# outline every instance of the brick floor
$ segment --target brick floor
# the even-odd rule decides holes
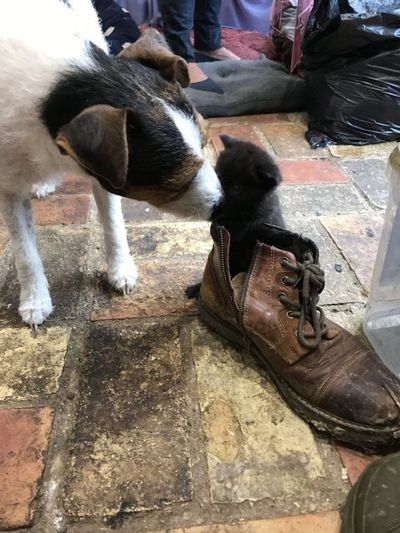
[[[344,467],[351,483],[353,486],[355,484],[362,473],[368,465],[377,460],[378,456],[374,455],[366,455],[358,451],[348,448],[342,446],[338,446],[338,451]]]
[[[32,207],[36,225],[58,225],[81,224],[86,223],[89,214],[91,203],[91,196],[87,194],[57,194],[42,198],[32,200]],[[4,224],[2,217],[0,217],[0,224]],[[82,184],[77,187],[82,189]],[[75,181],[71,179],[70,183]],[[77,179],[76,183],[80,183]],[[71,186],[67,183],[67,187]]]
[[[220,533],[339,533],[339,510],[349,490],[367,464],[376,458],[342,447],[318,435],[296,417],[278,395],[265,374],[241,352],[202,327],[195,302],[185,299],[184,288],[200,280],[211,244],[208,223],[183,221],[140,202],[123,200],[130,247],[139,271],[138,287],[126,298],[114,292],[106,281],[103,239],[88,181],[69,176],[55,195],[33,202],[38,227],[37,236],[55,307],[54,312],[36,336],[20,322],[17,311],[19,290],[4,224],[0,229],[0,529],[32,526],[35,532],[101,533],[115,529],[123,532]],[[213,163],[221,147],[219,133],[241,136],[268,149],[282,169],[284,184],[280,193],[288,226],[316,240],[326,274],[326,287],[321,300],[327,315],[357,335],[362,335],[361,324],[388,193],[383,164],[393,144],[370,147],[335,147],[312,151],[303,138],[307,120],[302,112],[212,119],[207,154]]]
[[[89,179],[79,177],[71,176],[66,176],[57,191],[57,194],[90,194],[92,189],[91,184]]]
[[[9,241],[9,238],[6,232],[7,231],[1,231],[0,229],[0,255],[4,252]]]
[[[306,126],[301,124],[288,123],[286,124],[262,124],[258,127],[271,144],[276,153],[279,158],[288,158],[286,159],[307,157],[308,158],[317,158],[326,157],[328,153],[327,149],[312,149],[304,138],[304,134],[306,130]]]
[[[84,194],[62,195],[61,194],[46,198],[36,199],[32,201],[35,220],[38,225],[49,225],[84,224],[87,220],[90,207],[91,199],[89,195]]]
[[[330,513],[322,513],[311,515],[295,516],[270,520],[247,521],[242,523],[218,525],[209,525],[182,529],[164,530],[156,533],[306,533],[338,533],[340,525],[340,518],[338,513],[332,512]]]
[[[279,160],[278,165],[282,173],[283,179],[283,185],[297,185],[302,184],[306,185],[310,184],[329,183],[346,183],[347,179],[345,175],[328,159],[312,160],[303,159],[305,160]]]
[[[0,409],[0,528],[13,529],[29,525],[33,519],[36,507],[36,500],[39,487],[39,482],[42,475],[46,456],[53,415],[52,410],[48,408],[29,408],[27,409]]]
[[[233,136],[243,140],[246,140],[255,144],[262,148],[266,147],[256,132],[252,125],[239,125],[234,124],[230,125],[224,125],[210,128],[210,136],[212,144],[216,152],[219,152],[223,150],[223,144],[220,138],[222,134]]]
[[[322,217],[321,221],[332,237],[336,244],[348,261],[351,267],[366,290],[369,289],[373,271],[374,263],[374,259],[377,253],[382,227],[382,217],[380,214],[372,215],[364,215],[353,214],[330,217]]]

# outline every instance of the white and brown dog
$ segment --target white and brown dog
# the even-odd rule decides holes
[[[23,321],[34,326],[43,322],[53,309],[42,263],[36,245],[30,198],[33,190],[51,190],[66,173],[85,176],[93,181],[93,190],[104,228],[109,281],[118,290],[128,292],[134,287],[137,277],[136,268],[129,252],[120,201],[121,196],[142,200],[182,216],[194,216],[207,219],[221,196],[220,184],[212,168],[203,155],[204,136],[200,117],[185,97],[181,88],[189,83],[186,63],[168,50],[161,36],[152,30],[117,57],[110,56],[91,0],[0,0],[0,207],[11,236],[21,290],[19,311]]]

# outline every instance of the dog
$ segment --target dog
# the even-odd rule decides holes
[[[30,198],[32,192],[51,191],[66,173],[83,176],[92,181],[94,194],[104,229],[109,283],[118,290],[127,293],[136,285],[137,272],[129,251],[121,208],[121,196],[147,202],[177,215],[208,219],[221,197],[221,187],[215,172],[203,154],[206,136],[202,119],[184,95],[182,88],[189,84],[187,64],[169,50],[162,36],[154,30],[149,30],[136,42],[126,47],[118,57],[111,57],[91,0],[1,0],[0,5],[0,209],[10,232],[20,287],[19,312],[23,321],[35,327],[43,322],[52,311],[52,304],[42,263],[36,245]]]
[[[256,238],[265,223],[285,228],[285,224],[278,194],[276,189],[282,181],[280,170],[272,158],[266,151],[252,143],[226,135],[220,135],[224,148],[217,160],[215,169],[223,190],[223,197],[213,211],[211,219],[228,230],[230,234],[230,255],[229,260],[231,277],[248,270],[256,242]],[[186,295],[190,298],[198,297],[201,284],[196,284],[186,288]]]

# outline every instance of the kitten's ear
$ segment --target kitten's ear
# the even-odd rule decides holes
[[[267,170],[263,168],[257,168],[255,174],[254,181],[258,184],[264,187],[266,191],[270,190],[278,186],[282,181],[282,177],[278,168],[277,167],[273,170]]]
[[[223,144],[225,149],[231,148],[233,146],[238,143],[239,140],[231,136],[222,134],[224,135],[220,135],[220,138]]]

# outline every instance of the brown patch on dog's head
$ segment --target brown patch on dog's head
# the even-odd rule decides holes
[[[203,149],[207,144],[209,141],[210,136],[209,135],[209,125],[208,123],[200,113],[196,111],[195,116],[197,125],[198,125],[200,132],[202,141],[201,145]]]
[[[185,193],[190,186],[195,176],[203,163],[201,159],[194,154],[188,154],[180,166],[176,170],[174,174],[168,178],[166,182],[158,187],[145,187],[147,186],[135,187],[129,186],[126,191],[127,195],[131,198],[141,201],[145,201],[157,207],[162,207],[163,205],[175,200]]]
[[[153,28],[149,28],[143,32],[142,36],[134,43],[125,48],[119,55],[133,59],[145,65],[153,68],[159,71],[163,78],[170,82],[177,82],[184,88],[190,86],[190,81],[187,63],[184,59],[172,53],[162,35]]]
[[[99,181],[103,187],[111,192],[127,197],[148,202],[157,206],[161,206],[179,197],[189,188],[192,181],[204,161],[194,153],[189,150],[181,157],[180,161],[173,164],[170,171],[154,184],[135,179],[135,168],[139,162],[135,159],[136,134],[142,139],[140,120],[133,109],[119,109],[106,105],[97,105],[86,109],[61,129],[56,138],[56,143],[62,154],[71,156],[80,166]],[[154,124],[160,124],[160,109],[158,114],[154,112]],[[142,173],[139,178],[143,177]]]
[[[131,110],[119,109],[106,105],[97,105],[86,109],[61,129],[56,138],[56,143],[62,153],[71,156],[78,164],[101,180],[104,180],[115,189],[123,189],[126,183],[128,168],[128,147],[126,131],[127,114],[132,112]]]

